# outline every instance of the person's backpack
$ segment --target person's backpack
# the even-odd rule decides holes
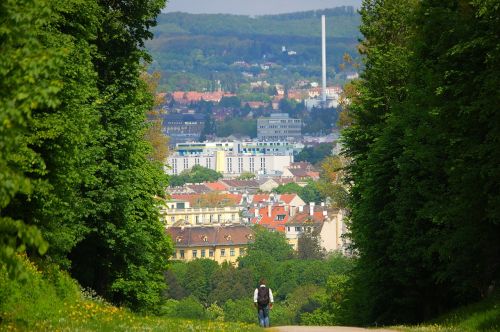
[[[267,287],[259,287],[258,290],[257,302],[259,306],[260,307],[264,307],[268,305],[270,301],[269,290],[269,288]]]

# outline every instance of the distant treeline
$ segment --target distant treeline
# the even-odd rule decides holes
[[[237,61],[244,61],[250,64],[257,63],[272,62],[280,66],[267,71],[267,81],[285,82],[302,77],[319,79],[321,72],[321,26],[319,16],[324,13],[327,17],[327,63],[329,67],[328,78],[332,79],[343,61],[343,55],[347,53],[356,58],[356,47],[360,35],[359,31],[360,17],[351,7],[341,7],[328,10],[255,17],[221,14],[199,14],[175,13],[161,14],[158,19],[158,26],[153,29],[155,38],[146,44],[155,59],[151,68],[162,73],[164,78],[162,82],[168,89],[179,89],[186,86],[193,90],[207,86],[209,81],[220,80],[223,84],[234,82],[222,87],[233,91],[245,79],[240,72],[244,70],[256,75],[262,70],[257,67],[243,69],[231,65]],[[290,55],[282,51],[282,46],[297,53]]]

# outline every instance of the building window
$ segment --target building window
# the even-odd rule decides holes
[[[230,256],[235,256],[235,249],[234,248],[230,248]]]
[[[213,249],[209,249],[209,257],[214,257],[214,250]]]
[[[290,227],[287,227],[287,231],[290,232]]]
[[[223,247],[220,251],[221,253],[221,257],[225,257],[225,250]]]
[[[300,232],[302,230],[301,227],[295,227],[295,231],[298,232]]]
[[[277,214],[277,220],[279,221],[283,221],[285,219],[285,215],[283,215],[279,214],[278,216]]]
[[[175,216],[172,216],[171,219],[171,223],[175,223]]]
[[[206,250],[205,249],[201,249],[201,256],[202,258],[206,257]]]
[[[192,256],[193,258],[197,258],[197,250],[192,250]]]
[[[179,251],[180,255],[180,258],[183,259],[185,258],[184,251],[185,250],[181,250]]]
[[[239,255],[241,256],[245,254],[245,248],[239,248]]]
[[[199,216],[195,216],[195,220],[196,224],[197,224],[201,223],[199,221]]]
[[[176,250],[173,254],[172,258],[175,259],[177,258],[177,252]]]

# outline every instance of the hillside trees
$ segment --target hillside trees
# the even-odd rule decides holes
[[[499,8],[490,2],[377,1],[364,1],[361,12],[363,21],[361,29],[365,38],[360,48],[365,56],[365,71],[354,87],[357,92],[349,108],[351,125],[344,133],[347,156],[351,158],[348,176],[350,184],[351,230],[355,248],[359,254],[358,270],[354,277],[352,304],[357,308],[359,323],[392,323],[396,321],[420,321],[453,306],[479,298],[499,274],[498,258],[500,249],[497,240],[500,234],[498,206],[499,193],[494,183],[498,183],[498,112],[492,111],[499,99],[498,84],[499,58],[497,43]]]
[[[44,250],[43,242],[33,227],[37,227],[50,246],[44,261],[53,262],[68,270],[85,286],[93,288],[109,300],[139,309],[145,309],[158,302],[164,285],[163,273],[171,247],[160,222],[154,196],[163,196],[167,180],[159,163],[151,159],[152,148],[144,139],[146,128],[146,113],[152,108],[153,99],[139,75],[142,69],[138,61],[147,57],[142,48],[144,39],[150,37],[148,30],[163,5],[163,1],[84,1],[7,1],[0,4],[2,59],[0,67],[2,119],[0,143],[1,183],[1,225],[12,235],[2,236],[2,242],[9,244],[17,237]],[[37,259],[35,252],[30,250],[31,259]]]

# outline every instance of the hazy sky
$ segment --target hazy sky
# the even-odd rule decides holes
[[[191,13],[227,13],[234,14],[257,15],[281,13],[310,10],[329,8],[340,6],[353,6],[357,8],[361,5],[361,0],[168,0],[167,6],[165,12],[181,11]]]

